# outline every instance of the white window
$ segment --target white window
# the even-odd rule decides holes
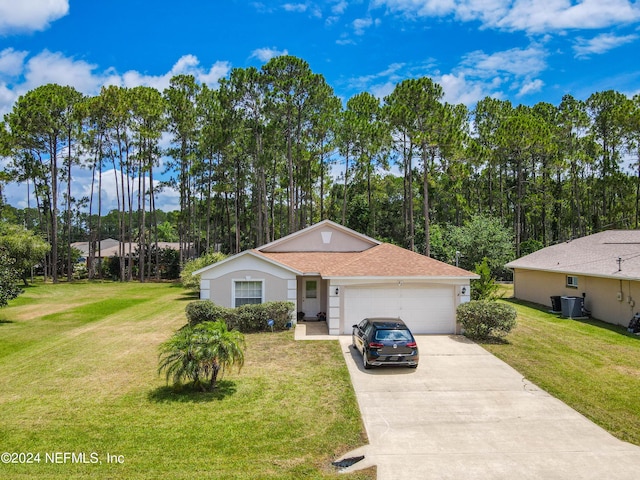
[[[578,278],[577,276],[567,275],[566,280],[566,286],[572,288],[578,288]]]
[[[249,281],[241,280],[234,280],[233,287],[233,296],[234,306],[236,307],[247,304],[258,304],[263,303],[264,292],[263,291],[263,280],[253,280]]]

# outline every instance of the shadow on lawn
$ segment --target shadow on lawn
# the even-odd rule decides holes
[[[483,345],[511,345],[511,342],[507,339],[503,337],[490,336],[490,337],[482,339],[471,339],[478,344]]]
[[[192,301],[198,300],[200,299],[198,291],[186,291],[176,299],[179,301],[187,301],[191,302]]]
[[[2,324],[6,324],[15,323],[11,320],[8,320],[0,318],[0,325]]]
[[[217,382],[217,386],[214,391],[208,392],[203,392],[199,389],[195,389],[192,384],[177,386],[167,386],[159,387],[151,391],[147,396],[149,400],[155,403],[169,403],[173,402],[186,403],[205,403],[213,401],[221,400],[227,396],[235,394],[236,390],[235,382],[222,380]]]

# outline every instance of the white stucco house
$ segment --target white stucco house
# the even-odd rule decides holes
[[[367,317],[383,316],[400,317],[418,334],[450,334],[458,332],[455,313],[458,305],[470,300],[470,280],[479,277],[473,273],[391,244],[381,242],[333,222],[325,220],[273,242],[238,254],[194,272],[201,277],[200,297],[225,307],[235,307],[248,303],[260,303],[270,301],[290,301],[295,303],[298,312],[304,312],[305,319],[316,319],[319,313],[325,313],[330,335],[350,334],[354,324]]]
[[[609,230],[547,247],[509,263],[505,266],[514,270],[514,294],[516,298],[550,306],[552,296],[584,297],[584,306],[594,318],[618,325],[627,326],[634,315],[640,311],[640,304],[635,303],[640,300],[640,230]]]

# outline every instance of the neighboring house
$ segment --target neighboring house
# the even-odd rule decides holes
[[[235,307],[245,304],[272,301],[291,301],[306,319],[326,318],[330,335],[350,334],[354,325],[366,317],[386,316],[402,318],[415,333],[449,334],[457,332],[456,307],[470,299],[470,280],[479,277],[475,274],[391,244],[380,242],[330,221],[326,220],[256,249],[247,250],[193,273],[201,276],[200,299],[209,299],[222,306]]]
[[[516,298],[546,305],[551,305],[551,296],[565,296],[584,297],[584,307],[595,318],[611,323],[627,326],[634,314],[640,310],[640,305],[636,305],[636,301],[640,299],[640,230],[610,230],[547,247],[505,265],[514,270],[514,294]]]
[[[101,241],[95,245],[95,256],[98,257],[98,251],[100,251],[100,255],[103,259],[118,254],[118,250],[119,244],[118,240],[108,238]],[[89,254],[90,242],[76,242],[71,244],[71,247],[78,249],[82,254],[83,258],[88,258]]]
[[[95,258],[108,258],[119,255],[120,247],[119,241],[111,238],[108,238],[96,243],[95,250]],[[88,258],[89,254],[89,242],[76,242],[71,244],[72,247],[79,250],[84,258]],[[175,250],[179,250],[179,243],[175,242],[158,242],[158,248],[161,249],[170,248]],[[129,253],[129,243],[125,242],[123,245],[123,250],[127,257]],[[131,243],[131,251],[134,252],[137,250],[138,246],[137,242]],[[155,247],[155,242],[151,244]]]

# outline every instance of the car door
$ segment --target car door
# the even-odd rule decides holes
[[[354,326],[353,333],[353,343],[356,348],[361,351],[363,350],[363,346],[365,341],[365,331],[369,323],[367,319],[364,319],[358,324]]]

